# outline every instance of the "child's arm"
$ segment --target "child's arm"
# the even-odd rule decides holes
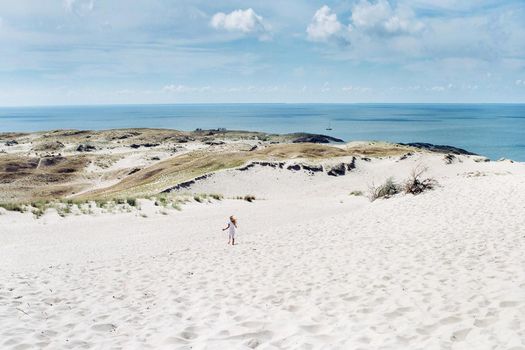
[[[222,231],[223,231],[227,230],[230,226],[230,224],[228,224],[226,228],[222,229]]]

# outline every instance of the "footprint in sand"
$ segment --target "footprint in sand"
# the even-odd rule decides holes
[[[409,307],[401,307],[391,312],[383,314],[389,319],[393,319],[401,316],[407,312],[409,312],[413,310],[413,308]]]
[[[239,325],[243,327],[248,328],[254,329],[266,327],[265,326],[269,324],[267,322],[251,321],[246,321],[239,324]]]
[[[459,330],[453,333],[450,339],[451,341],[456,342],[460,341],[464,341],[472,329],[471,328],[467,328],[465,329]]]
[[[109,324],[109,323],[107,324],[97,324],[92,326],[91,329],[95,331],[102,332],[111,332],[116,330],[117,326],[113,324]]]
[[[518,305],[519,303],[515,301],[502,301],[504,302],[500,302],[499,305],[500,307],[505,308],[514,307]]]
[[[254,338],[253,338],[249,340],[244,344],[249,348],[254,349],[258,347],[260,344],[259,340]]]
[[[199,336],[195,333],[187,331],[184,331],[179,334],[179,336],[183,339],[188,340],[192,340],[198,337]]]
[[[307,332],[312,334],[325,333],[326,331],[326,327],[322,325],[314,324],[310,325],[306,325],[300,326],[300,328]]]
[[[459,318],[454,316],[449,316],[451,317],[447,317],[440,320],[440,323],[444,325],[456,323],[463,321]]]
[[[179,344],[187,344],[187,340],[176,337],[169,337],[164,340],[165,345],[166,344],[176,345]]]
[[[493,317],[492,318],[478,319],[477,318],[474,322],[474,326],[481,328],[484,328],[489,326],[497,322],[497,318]]]

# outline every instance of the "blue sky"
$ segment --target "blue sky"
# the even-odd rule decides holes
[[[512,0],[367,0],[321,1],[307,0],[267,1],[101,0],[0,0],[0,105],[45,105],[134,103],[300,102],[525,102],[525,2]]]

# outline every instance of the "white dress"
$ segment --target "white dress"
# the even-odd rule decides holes
[[[230,238],[234,238],[237,230],[235,225],[234,225],[232,221],[231,221],[228,223],[229,227],[229,236]]]

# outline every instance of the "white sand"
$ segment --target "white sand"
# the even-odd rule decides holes
[[[74,348],[111,349],[426,349],[525,349],[525,164],[504,162],[476,163],[464,156],[463,162],[445,165],[441,156],[417,157],[400,162],[389,160],[359,162],[355,173],[339,178],[257,168],[243,173],[223,172],[197,185],[196,190],[234,195],[253,193],[264,199],[249,203],[232,199],[210,204],[192,204],[165,217],[147,208],[147,219],[135,213],[60,218],[50,213],[39,220],[13,213],[0,215],[0,349],[51,349]],[[366,198],[348,196],[351,190],[365,190],[370,181],[378,182],[391,175],[401,179],[418,163],[429,165],[429,174],[437,178],[442,187],[419,196],[403,195],[370,203]],[[226,246],[227,234],[220,231],[231,212],[237,215],[240,225],[237,247]]]

